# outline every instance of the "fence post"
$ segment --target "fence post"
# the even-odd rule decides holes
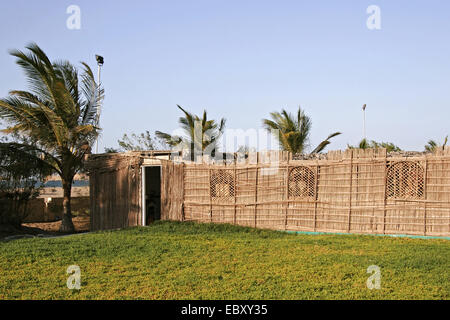
[[[348,224],[347,228],[349,234],[351,230],[351,219],[352,201],[352,193],[353,167],[353,150],[351,150],[350,163],[350,184],[349,199],[349,203],[348,220]]]
[[[212,169],[208,168],[208,181],[210,186],[209,189],[209,208],[210,222],[214,221],[213,220],[212,215],[212,202],[211,183],[211,170]]]
[[[257,152],[256,155],[256,169],[255,186],[255,208],[254,225],[256,229],[257,223],[257,211],[258,193],[258,178],[259,156],[259,152]]]
[[[236,176],[237,178],[236,169],[236,161],[234,164],[234,198],[234,223],[236,226],[237,219],[236,214],[237,216],[237,207],[236,203],[237,195],[237,183]]]
[[[287,230],[288,218],[289,201],[289,161],[286,166],[286,170],[285,189],[285,200],[286,204],[285,209],[285,222],[284,220],[285,227],[284,225],[285,230]]]
[[[314,191],[315,189],[314,202],[314,222],[313,228],[314,232],[316,231],[317,227],[317,214],[318,196],[318,187],[319,171],[319,167],[318,160],[316,166],[315,184]]]
[[[182,205],[182,220],[184,223],[185,219],[185,188],[186,174],[185,172],[186,170],[184,161],[181,165],[183,174],[182,185],[182,197],[181,201]]]
[[[386,218],[387,212],[386,208],[387,200],[387,176],[388,166],[387,155],[385,156],[384,167],[384,183],[383,202],[383,223],[382,228],[383,234],[385,234],[386,228]]]
[[[428,164],[428,160],[426,157],[425,161],[424,176],[424,186],[423,184],[424,191],[423,189],[424,195],[424,201],[425,199],[424,206],[424,235],[426,235],[427,229],[427,223],[426,225],[427,217],[427,178]]]

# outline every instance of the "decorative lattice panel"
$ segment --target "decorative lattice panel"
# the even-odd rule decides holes
[[[290,199],[294,199],[315,198],[315,180],[316,179],[314,171],[307,167],[301,166],[299,167],[295,167],[290,170],[289,175],[288,191]]]
[[[234,177],[232,172],[228,170],[217,169],[211,171],[210,180],[210,190],[212,199],[220,200],[225,201],[229,200],[230,201],[234,200],[235,194],[235,184]]]
[[[387,199],[423,199],[425,186],[424,179],[424,170],[418,162],[408,161],[402,161],[391,164],[388,168],[387,175],[386,195]]]

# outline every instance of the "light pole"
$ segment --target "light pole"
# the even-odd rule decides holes
[[[95,56],[98,67],[98,78],[97,82],[98,90],[98,94],[100,97],[100,91],[101,73],[101,67],[102,67],[104,63],[104,59],[102,56],[96,55]],[[96,118],[97,126],[99,126],[100,116],[100,110],[101,106],[99,105],[98,105]],[[98,138],[97,136],[96,145],[96,152],[98,155]]]
[[[366,104],[364,104],[362,108],[363,112],[363,139],[366,139],[366,115],[365,117]]]

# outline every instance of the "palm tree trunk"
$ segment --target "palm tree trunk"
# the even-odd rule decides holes
[[[62,178],[63,192],[64,190],[63,207],[63,215],[61,225],[59,230],[62,232],[74,232],[75,230],[72,220],[71,209],[71,197],[72,179],[69,179],[70,181],[63,179]]]

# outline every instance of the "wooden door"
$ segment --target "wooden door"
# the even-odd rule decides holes
[[[183,220],[184,185],[184,164],[178,164],[171,161],[162,161],[161,188],[161,220],[172,220],[179,221]]]

